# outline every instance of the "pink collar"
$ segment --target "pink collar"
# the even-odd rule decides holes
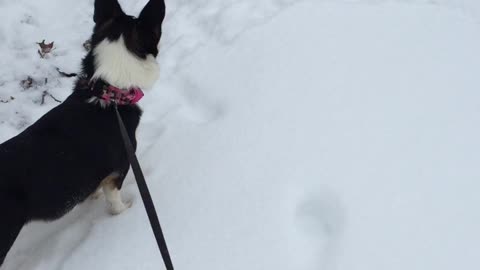
[[[100,96],[101,100],[105,101],[106,104],[110,104],[112,101],[118,105],[132,105],[137,103],[143,98],[144,94],[140,88],[136,87],[131,88],[127,90],[125,90],[109,85],[111,86],[104,87],[103,92]]]

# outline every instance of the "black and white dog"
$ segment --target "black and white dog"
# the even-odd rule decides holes
[[[112,104],[116,103],[127,128],[130,137],[136,147],[135,132],[141,118],[141,109],[135,104],[142,95],[141,88],[150,88],[158,78],[159,68],[156,59],[162,24],[165,14],[165,5],[163,0],[150,0],[137,18],[125,14],[117,0],[95,0],[94,25],[91,50],[83,60],[83,70],[77,81],[73,92],[63,103],[46,114],[35,123],[17,136],[0,145],[0,265],[1,265],[23,226],[33,220],[52,220],[60,218],[75,206],[102,188],[107,200],[111,206],[111,214],[118,214],[130,207],[131,203],[122,202],[120,191],[124,179],[129,169],[129,165]]]

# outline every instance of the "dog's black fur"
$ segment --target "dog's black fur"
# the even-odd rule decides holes
[[[93,50],[103,39],[116,40],[123,34],[126,48],[143,60],[150,54],[156,57],[158,53],[157,46],[161,36],[161,27],[165,14],[165,6],[163,0],[151,0],[143,10],[138,19],[125,14],[116,0],[96,0],[94,19],[96,23],[92,37],[92,51],[83,59],[83,75],[77,81],[72,94],[60,105],[53,109],[19,135],[0,145],[0,267],[24,224],[34,220],[53,220],[61,217],[79,203],[83,201],[97,189],[105,178],[113,173],[118,176],[113,182],[119,190],[129,167],[113,106],[102,107],[97,104],[87,102],[108,82],[99,78],[93,84],[89,82],[95,71],[95,56]],[[118,106],[132,141],[136,146],[135,131],[141,118],[141,109],[135,105]]]

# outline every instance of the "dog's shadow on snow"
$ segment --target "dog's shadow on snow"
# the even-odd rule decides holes
[[[11,270],[62,269],[64,263],[73,253],[77,248],[88,236],[95,223],[110,216],[105,209],[104,197],[97,199],[88,199],[62,218],[53,222],[33,222],[25,226],[21,232],[10,253],[2,269]]]

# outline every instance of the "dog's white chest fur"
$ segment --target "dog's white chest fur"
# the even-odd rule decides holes
[[[139,87],[143,89],[150,89],[158,78],[159,74],[159,66],[153,55],[148,55],[146,59],[142,59],[133,54],[126,48],[123,36],[113,42],[106,39],[96,46],[93,52],[95,59],[95,66],[96,70],[93,78],[100,78],[117,87],[126,89],[133,87]]]

